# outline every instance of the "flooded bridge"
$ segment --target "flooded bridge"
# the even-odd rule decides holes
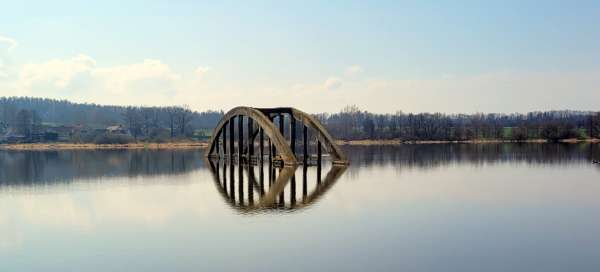
[[[237,107],[227,112],[214,130],[209,145],[209,151],[205,154],[210,158],[217,158],[240,164],[254,164],[267,160],[271,163],[279,166],[304,164],[321,164],[322,156],[328,155],[334,165],[346,165],[348,161],[342,151],[328,132],[318,120],[306,113],[292,107],[270,108]]]

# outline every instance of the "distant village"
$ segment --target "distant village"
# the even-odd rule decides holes
[[[30,131],[25,131],[21,130],[16,127],[11,127],[5,124],[0,124],[0,143],[19,143],[42,142],[88,142],[100,136],[131,137],[132,134],[126,128],[121,125],[116,125],[103,128],[93,128],[82,125],[61,125],[57,126],[47,125],[43,125]]]
[[[166,128],[153,128],[151,134],[136,133],[124,125],[120,124],[104,127],[92,127],[80,124],[74,125],[55,125],[41,124],[30,129],[21,129],[17,127],[10,126],[4,123],[0,123],[0,144],[33,143],[58,142],[81,143],[125,143],[135,141],[167,141],[172,138],[170,129]],[[188,138],[195,140],[207,140],[210,136],[210,131],[204,129],[194,130]]]
[[[215,124],[221,119],[223,112],[214,111],[196,112],[184,106],[153,107],[107,106],[91,104],[72,103],[68,101],[27,97],[0,97],[0,144],[39,143],[59,142],[76,143],[117,144],[135,142],[165,142],[187,140],[205,140],[209,138]]]

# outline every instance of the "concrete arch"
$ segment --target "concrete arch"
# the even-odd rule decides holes
[[[237,116],[245,116],[250,118],[262,128],[264,132],[271,140],[271,141],[276,148],[284,164],[289,165],[296,165],[297,161],[285,138],[278,130],[268,117],[258,110],[250,107],[236,107],[229,111],[225,115],[218,124],[213,131],[213,135],[209,142],[209,152],[205,155],[209,156],[214,152],[216,143],[218,145],[218,139],[222,130],[223,130],[225,125],[233,118]]]
[[[304,112],[294,108],[291,108],[292,114],[293,117],[316,130],[318,132],[318,136],[321,143],[325,145],[328,152],[332,157],[334,163],[343,164],[347,163],[348,161],[345,155],[342,151],[340,147],[336,144],[333,138],[327,131],[323,125],[314,117]]]

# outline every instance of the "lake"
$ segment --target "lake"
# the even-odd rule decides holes
[[[265,166],[243,167],[205,160],[201,150],[0,151],[0,271],[387,271],[600,271],[600,165],[590,162],[600,158],[600,146],[587,144],[434,144],[391,146],[347,146],[343,148],[352,163],[346,168],[329,165],[280,169]]]

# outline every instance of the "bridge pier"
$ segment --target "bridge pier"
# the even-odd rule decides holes
[[[243,163],[243,146],[244,139],[243,116],[239,115],[241,116],[238,116],[238,136],[237,151],[238,163],[241,164]]]
[[[234,155],[234,143],[235,139],[234,132],[234,125],[235,117],[232,117],[229,121],[229,127],[230,131],[229,142],[230,149],[229,150],[229,161],[232,162],[233,162],[234,158],[233,153]]]
[[[227,156],[227,139],[226,134],[227,136],[227,131],[228,130],[224,129],[222,131],[221,129],[222,138],[223,152],[223,156]],[[218,152],[217,153],[218,155]]]
[[[292,151],[293,154],[296,155],[296,119],[292,117],[290,119],[290,147]]]
[[[253,125],[253,120],[250,118],[249,117],[247,121],[248,127],[248,148],[247,146],[248,151],[247,153],[248,163],[251,163],[254,155],[254,136],[252,135],[253,133],[254,128]]]
[[[317,164],[320,168],[321,165],[322,155],[322,146],[320,140],[318,140],[317,143]]]
[[[272,161],[273,157],[277,155],[277,150],[274,144],[272,144],[271,140],[269,137],[270,154],[270,163],[272,163]],[[274,119],[274,116],[269,116],[270,121],[273,123]]]
[[[303,124],[303,164],[306,165],[308,161],[308,130],[307,126]]]
[[[259,160],[261,164],[262,164],[264,157],[264,133],[263,129],[259,127],[259,148],[260,158]]]

